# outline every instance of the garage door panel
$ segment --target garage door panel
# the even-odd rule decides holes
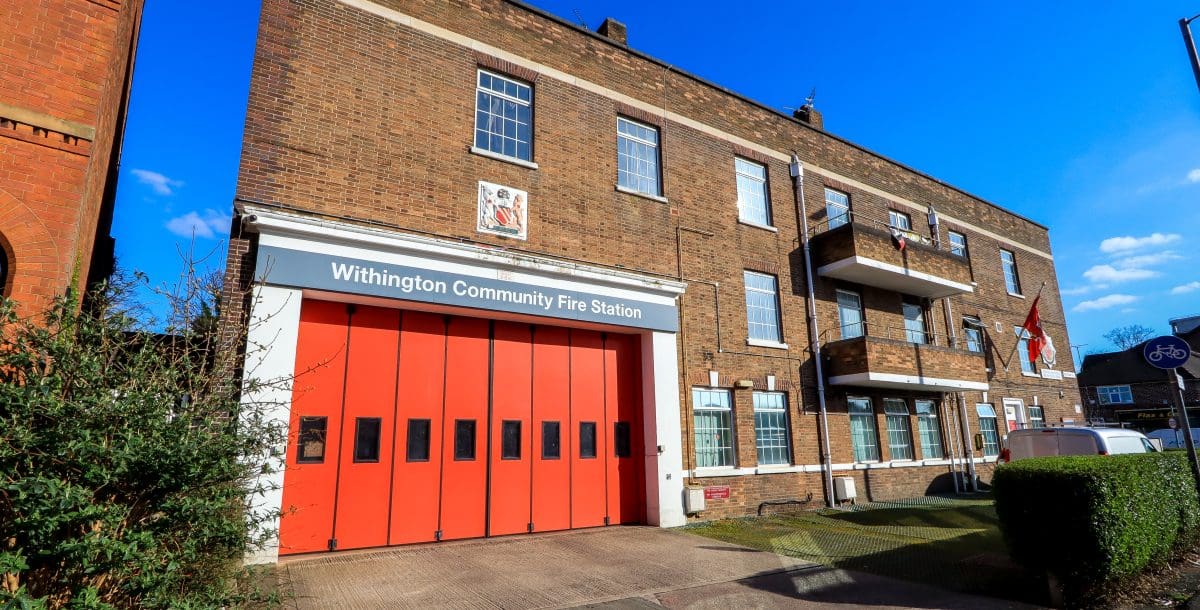
[[[439,315],[406,311],[402,313],[396,399],[395,440],[389,544],[398,544],[432,541],[438,528],[440,493],[441,456],[440,435],[432,433],[442,416],[446,367],[446,317]]]
[[[448,329],[446,356],[446,391],[440,431],[443,439],[454,439],[456,420],[475,421],[478,431],[487,430],[490,351],[490,323],[486,320],[461,317],[450,318]],[[454,459],[454,444],[450,442],[442,444],[441,535],[442,540],[485,536],[487,467],[485,435],[476,433],[474,460]]]
[[[605,346],[605,382],[606,412],[610,437],[610,450],[607,455],[608,481],[608,513],[611,523],[639,523],[644,521],[643,507],[644,485],[644,449],[642,428],[640,424],[641,402],[641,384],[640,337],[633,335],[608,335]]]
[[[490,462],[489,535],[502,535],[528,532],[532,521],[530,511],[531,491],[530,487],[533,443],[532,419],[532,328],[527,324],[496,322],[494,326],[492,400],[492,436],[501,440],[493,444]]]
[[[571,457],[571,527],[586,527],[604,525],[606,514],[606,477],[605,456],[607,452],[605,417],[603,340],[599,332],[572,330],[570,354],[571,396],[570,408],[572,448]]]
[[[534,329],[533,362],[533,439],[532,507],[534,531],[564,530],[570,528],[570,469],[571,443],[569,410],[570,394],[570,354],[569,331],[561,328],[539,326]]]
[[[388,516],[393,464],[392,458],[397,372],[397,351],[400,329],[400,314],[399,310],[359,306],[351,318],[342,436],[334,537],[340,550],[388,545]]]
[[[296,376],[293,386],[290,432],[286,454],[285,479],[282,491],[282,511],[279,534],[281,555],[327,550],[332,535],[338,448],[349,314],[344,304],[305,300],[302,305],[297,341]]]

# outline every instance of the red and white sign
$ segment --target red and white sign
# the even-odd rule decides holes
[[[722,499],[726,499],[730,498],[730,486],[711,486],[704,489],[704,495],[706,500]]]

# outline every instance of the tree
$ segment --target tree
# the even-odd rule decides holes
[[[1138,324],[1132,324],[1126,326],[1115,328],[1104,334],[1103,337],[1115,345],[1121,350],[1125,350],[1133,347],[1155,336],[1156,332],[1152,329]]]

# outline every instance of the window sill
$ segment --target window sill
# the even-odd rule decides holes
[[[615,191],[659,202],[664,204],[669,203],[667,198],[660,196],[642,192],[618,185],[615,185]]]
[[[469,150],[470,153],[496,160],[509,163],[530,169],[539,170],[539,164],[523,160],[518,158],[500,154],[473,146],[471,146]]]
[[[1022,376],[1041,379],[1042,377],[1041,375],[1037,373],[1032,373],[1023,371],[1021,372]]]
[[[802,466],[781,464],[779,465],[765,465],[756,467],[755,474],[765,475],[766,474],[777,474],[803,472],[805,468]]]
[[[785,350],[789,349],[789,344],[766,340],[747,339],[747,345],[751,346]]]
[[[738,223],[739,224],[763,230],[775,233],[779,232],[778,228],[768,225],[764,225],[750,221],[739,218]]]
[[[1022,294],[1007,292],[1008,296],[1023,299],[1027,298]]]
[[[690,478],[708,478],[725,477],[740,476],[748,473],[740,468],[724,467],[717,467],[715,468],[701,468],[693,469],[690,473]]]

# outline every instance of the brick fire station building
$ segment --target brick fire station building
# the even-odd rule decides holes
[[[0,295],[15,299],[24,312],[39,312],[71,285],[82,290],[93,281],[107,278],[113,266],[113,242],[110,236],[117,169],[143,0],[8,0],[0,5],[0,132]]]
[[[1060,347],[1069,345],[1046,227],[826,132],[815,108],[784,115],[627,47],[624,26],[610,19],[595,33],[511,0],[265,0],[253,74],[226,285],[254,290],[227,310],[251,318],[245,369],[258,379],[295,378],[245,397],[272,404],[291,430],[266,508],[282,508],[277,544],[254,559],[273,562],[276,555],[633,523],[677,526],[692,520],[751,514],[765,501],[813,506],[956,490],[987,481],[1007,429],[1070,422],[1081,416],[1070,354],[1062,348],[1055,365],[1029,361],[1017,332],[1038,292],[1044,329]]]

